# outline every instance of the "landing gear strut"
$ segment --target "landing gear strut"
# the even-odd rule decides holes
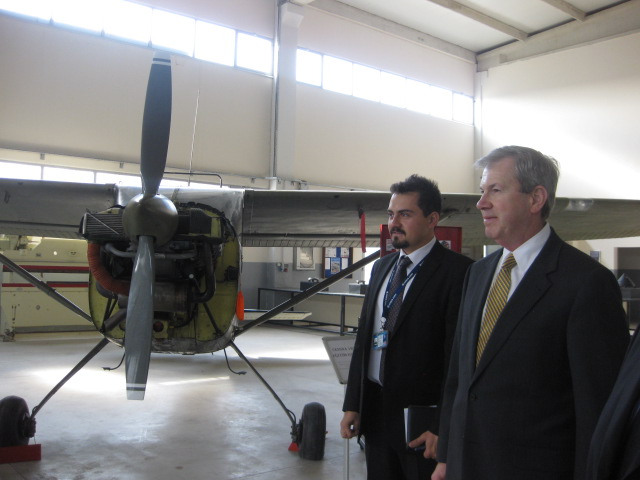
[[[287,408],[277,394],[233,342],[229,343],[238,355],[249,367],[254,372],[258,378],[269,391],[285,412],[291,421],[291,430],[292,446],[288,449],[298,451],[300,457],[309,460],[322,460],[324,453],[326,430],[326,416],[324,406],[316,402],[305,404],[300,421],[296,422],[295,414]]]

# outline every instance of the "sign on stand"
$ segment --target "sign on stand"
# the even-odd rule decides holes
[[[348,378],[349,368],[354,348],[355,336],[332,336],[322,338],[324,345],[332,364],[340,384],[346,385]],[[344,439],[344,453],[343,480],[349,480],[349,439]]]

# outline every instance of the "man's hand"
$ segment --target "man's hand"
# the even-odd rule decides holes
[[[346,411],[343,416],[343,418],[340,423],[340,430],[342,438],[350,439],[359,434],[360,426],[360,415],[358,412],[350,411]]]
[[[431,480],[445,480],[446,478],[446,464],[444,463],[438,463],[431,477]]]
[[[429,431],[426,431],[421,435],[417,438],[409,442],[408,446],[411,448],[416,448],[421,445],[425,445],[424,457],[427,459],[435,459],[437,451],[438,436],[434,434]]]

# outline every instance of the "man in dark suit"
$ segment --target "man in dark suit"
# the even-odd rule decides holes
[[[556,160],[530,148],[513,146],[496,149],[476,163],[483,171],[480,187],[482,195],[477,205],[482,214],[486,236],[504,247],[472,265],[466,279],[445,391],[437,456],[439,463],[432,477],[436,480],[563,480],[584,478],[589,442],[601,411],[612,388],[629,340],[619,287],[612,273],[593,259],[562,241],[546,221],[554,202],[559,171]]]
[[[401,251],[381,258],[374,265],[369,286],[363,305],[349,375],[343,409],[345,413],[340,425],[343,438],[364,435],[368,479],[392,480],[427,479],[433,470],[439,419],[437,408],[432,422],[410,446],[426,445],[424,452],[409,449],[405,438],[404,409],[410,405],[439,406],[455,328],[464,277],[471,260],[442,246],[434,237],[434,230],[438,222],[441,208],[441,195],[435,182],[413,175],[404,181],[392,185],[388,224],[393,246]],[[401,279],[401,271],[407,262],[406,278]]]
[[[639,329],[636,329],[634,336],[611,394],[603,410],[593,435],[588,457],[587,472],[586,480],[640,480],[640,350]]]

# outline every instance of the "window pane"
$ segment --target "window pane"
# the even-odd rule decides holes
[[[166,49],[192,56],[194,48],[195,26],[195,19],[175,14],[160,10],[154,9],[152,19],[152,31],[151,40],[154,47],[166,48]]]
[[[296,66],[296,77],[297,81],[317,86],[321,86],[322,82],[322,55],[305,50],[297,49]]]
[[[236,32],[232,29],[213,24],[200,21],[196,21],[195,58],[229,66],[234,66]]]
[[[147,44],[150,40],[151,36],[151,22],[152,8],[122,0],[111,0],[105,4],[105,17],[104,30],[106,36],[129,40],[139,43]]]
[[[430,85],[413,80],[407,79],[406,86],[407,109],[425,114],[430,114]]]
[[[42,175],[40,166],[17,163],[4,162],[0,162],[0,177],[4,178],[19,179],[23,179],[40,180]]]
[[[104,12],[102,0],[58,0],[54,7],[52,16],[54,23],[61,24],[78,28],[96,33],[101,33],[103,26],[103,18]]]
[[[43,167],[43,179],[45,180],[69,182],[82,183],[94,183],[94,171],[69,169],[65,168],[47,167]]]
[[[96,184],[115,184],[131,186],[137,186],[141,187],[141,180],[138,176],[118,174],[103,172],[96,172]]]
[[[229,189],[230,187],[224,185],[220,187],[219,183],[212,184],[208,183],[191,182],[188,186],[189,186],[193,188],[214,189]]]
[[[353,96],[373,101],[379,102],[381,95],[381,73],[379,70],[361,65],[355,64],[353,66]]]
[[[350,62],[325,55],[323,58],[323,88],[332,91],[349,95],[352,94],[353,68],[353,64]]]
[[[471,97],[461,94],[453,94],[453,120],[472,125],[473,123],[473,100]]]
[[[392,74],[385,72],[381,72],[381,103],[402,108],[406,108],[406,78],[401,76]]]
[[[452,120],[452,91],[441,88],[431,86],[431,100],[432,106],[431,111],[431,115],[445,119]]]
[[[163,178],[160,185],[161,187],[184,188],[189,187],[189,180],[187,175],[184,175],[184,179],[171,179]]]
[[[51,0],[0,0],[0,10],[4,10],[10,12],[35,18],[48,22],[51,18],[53,5]]]
[[[239,32],[237,39],[237,66],[268,74],[272,74],[273,62],[273,49],[271,41],[260,37]]]

